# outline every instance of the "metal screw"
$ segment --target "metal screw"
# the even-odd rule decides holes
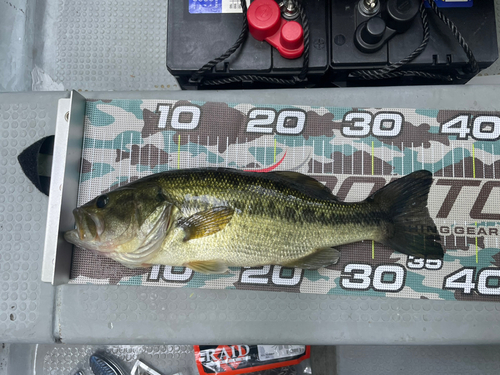
[[[68,123],[69,119],[69,111],[65,113],[64,117],[65,121],[67,121]]]
[[[288,20],[292,20],[297,18],[299,13],[298,14],[298,9],[295,5],[294,1],[292,0],[283,0],[279,5],[282,12],[283,17]]]
[[[380,4],[379,0],[360,0],[358,4],[359,11],[366,16],[372,16],[378,12],[380,8]]]
[[[364,6],[368,9],[374,9],[376,7],[377,3],[377,1],[375,0],[364,0]]]

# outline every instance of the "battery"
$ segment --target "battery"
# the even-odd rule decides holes
[[[182,88],[196,88],[198,84],[188,82],[191,75],[209,61],[221,55],[234,44],[242,29],[243,23],[243,16],[238,0],[231,0],[232,8],[222,0],[176,0],[168,3],[167,68],[179,82]],[[295,59],[287,59],[281,56],[277,50],[264,41],[258,41],[249,34],[244,43],[231,57],[215,66],[206,76],[211,79],[250,74],[255,75],[286,78],[298,75],[303,67],[303,56]],[[308,20],[310,36],[309,38],[310,46],[307,82],[320,81],[329,67],[328,39],[329,29],[327,6],[329,1],[304,1],[303,6]],[[253,82],[253,87],[260,84]],[[295,20],[300,23],[300,18]]]
[[[379,50],[373,53],[364,53],[358,50],[354,43],[353,36],[358,25],[368,19],[357,10],[356,1],[350,0],[333,0],[331,11],[332,37],[331,45],[332,57],[331,66],[334,71],[339,74],[365,69],[380,68],[400,61],[408,56],[421,44],[423,37],[423,27],[420,15],[416,16],[411,27],[406,31],[396,35],[391,39]],[[483,69],[491,65],[498,57],[494,1],[490,0],[473,1],[473,7],[451,6],[453,4],[472,5],[470,1],[457,2],[439,1],[440,11],[453,22],[473,52],[480,68]],[[427,17],[429,25],[430,39],[424,51],[415,59],[404,66],[402,70],[416,70],[434,73],[449,74],[468,65],[468,58],[456,37],[445,23],[441,21],[431,9],[426,9]],[[381,0],[381,9],[386,4],[388,0]]]

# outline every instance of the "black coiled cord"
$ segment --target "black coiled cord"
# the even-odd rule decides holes
[[[282,85],[294,85],[299,82],[305,81],[308,74],[310,41],[308,20],[300,0],[294,0],[294,4],[298,8],[304,32],[304,42],[303,65],[300,74],[291,79],[287,79],[258,75],[241,75],[209,80],[204,79],[204,75],[212,70],[214,66],[230,57],[244,42],[248,35],[247,7],[245,0],[241,0],[241,4],[243,16],[243,25],[239,36],[235,43],[223,54],[207,63],[191,76],[190,82],[205,85],[218,85],[242,82],[261,82]],[[430,32],[426,9],[422,1],[419,11],[423,27],[423,38],[421,44],[408,56],[398,62],[377,70],[359,70],[351,73],[349,76],[366,80],[377,80],[411,76],[451,82],[453,78],[448,75],[435,74],[422,71],[401,71],[400,68],[417,58],[427,47],[430,37]],[[470,60],[466,75],[458,78],[469,78],[479,73],[479,66],[472,51],[454,23],[439,10],[435,0],[428,0],[429,4],[440,20],[448,26]]]
[[[423,1],[419,9],[423,27],[423,39],[421,44],[407,57],[396,63],[380,69],[374,70],[360,70],[351,73],[351,76],[367,80],[373,80],[393,78],[408,76],[415,76],[430,79],[442,80],[451,82],[454,79],[450,76],[436,74],[420,71],[399,71],[398,69],[412,61],[424,51],[430,39],[430,33],[426,10]],[[470,48],[453,22],[440,11],[434,0],[427,0],[433,10],[440,19],[443,22],[448,26],[464,50],[469,60],[468,77],[472,77],[479,72],[479,67],[475,58]]]
[[[240,82],[260,82],[284,85],[294,85],[298,82],[305,81],[308,72],[310,43],[309,42],[309,27],[307,17],[304,9],[300,1],[294,0],[294,4],[298,8],[303,28],[304,39],[303,65],[299,75],[290,79],[286,79],[257,75],[241,75],[218,79],[207,80],[203,78],[207,72],[211,71],[214,66],[230,57],[243,43],[246,39],[248,35],[247,6],[245,0],[241,0],[241,4],[243,16],[243,26],[237,41],[223,54],[207,63],[191,76],[189,81],[193,83],[197,82],[203,85],[219,85]]]
[[[479,66],[475,57],[472,51],[467,43],[458,30],[457,26],[447,17],[442,13],[434,0],[427,0],[433,10],[443,23],[445,23],[450,29],[469,59],[468,64],[468,76],[471,77],[475,75],[480,71]]]
[[[238,38],[234,44],[223,54],[217,58],[210,61],[203,66],[190,77],[190,82],[199,82],[204,74],[212,70],[214,66],[230,57],[243,43],[246,39],[248,35],[247,5],[245,0],[241,0],[241,4],[243,15],[243,24],[242,29]]]

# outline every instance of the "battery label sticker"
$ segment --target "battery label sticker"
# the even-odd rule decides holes
[[[264,361],[292,357],[305,353],[306,349],[305,345],[258,345],[258,355],[259,361]]]
[[[435,0],[436,5],[441,8],[451,8],[468,7],[472,7],[473,5],[473,0]],[[427,1],[425,2],[426,7],[430,7]]]
[[[225,13],[242,13],[241,3],[240,0],[189,0],[189,13],[193,14],[208,13],[216,14]],[[247,0],[247,5],[248,7],[251,1]]]

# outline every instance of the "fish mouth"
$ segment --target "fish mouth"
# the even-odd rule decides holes
[[[73,209],[73,214],[75,218],[76,228],[76,232],[78,235],[80,241],[96,240],[100,242],[100,237],[104,231],[105,227],[103,219],[94,213],[90,213],[80,208]]]

